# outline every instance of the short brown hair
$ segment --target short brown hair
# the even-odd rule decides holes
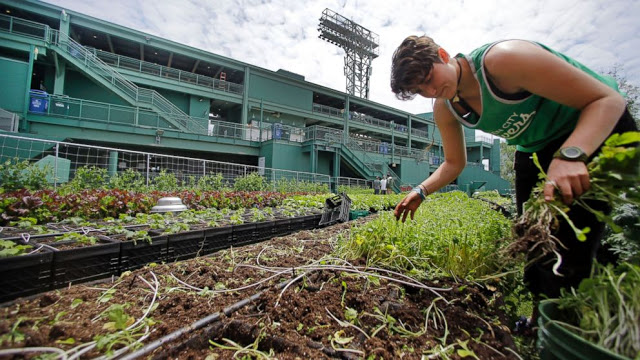
[[[415,89],[431,71],[434,63],[443,63],[438,54],[440,46],[435,43],[432,38],[425,36],[408,36],[394,52],[392,59],[391,76],[391,90],[395,93],[397,98],[401,100],[409,100],[415,97]]]

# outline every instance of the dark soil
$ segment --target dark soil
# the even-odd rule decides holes
[[[139,358],[168,359],[221,359],[244,358],[311,359],[333,358],[354,359],[382,359],[461,358],[472,352],[478,359],[517,359],[499,293],[478,285],[444,279],[434,280],[411,286],[373,276],[376,272],[362,267],[362,260],[347,263],[328,259],[337,235],[347,236],[351,225],[369,219],[365,218],[353,222],[310,231],[304,231],[258,244],[221,251],[208,256],[170,264],[151,265],[107,282],[79,285],[19,300],[0,309],[0,349],[35,347],[54,347],[68,351],[81,344],[95,341],[95,336],[118,332],[106,324],[123,318],[106,316],[107,309],[116,303],[124,306],[126,327],[144,315],[153,300],[157,307],[151,310],[148,337],[141,342],[148,349],[156,341],[179,329],[192,325],[192,330],[145,353],[138,352]],[[81,358],[95,358],[108,352],[106,346],[87,351]],[[252,296],[254,300],[241,307],[235,303]],[[208,323],[193,324],[206,317],[213,319]],[[377,272],[398,280],[400,275]],[[426,286],[446,289],[431,291],[420,287]],[[122,343],[115,343],[111,351],[123,348]],[[137,339],[144,329],[128,336]],[[39,353],[31,353],[25,358],[31,358]],[[340,264],[332,269],[328,264]],[[275,274],[272,279],[258,283]]]

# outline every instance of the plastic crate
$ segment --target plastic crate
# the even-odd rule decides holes
[[[119,274],[120,247],[122,243],[116,242],[101,244],[58,251],[54,252],[53,259],[53,288],[59,288],[67,286],[71,283],[73,284],[91,281],[106,278],[110,276]]]
[[[0,259],[0,302],[10,301],[19,297],[31,295],[50,290],[53,282],[52,273],[53,250],[44,246],[39,252],[33,254],[9,257]],[[39,244],[31,244],[37,247]]]
[[[232,237],[231,246],[240,246],[252,243],[255,235],[256,223],[246,223],[244,224],[232,225]]]
[[[294,217],[296,218],[291,218],[290,227],[290,232],[294,232],[306,229],[305,228],[305,217]]]
[[[272,237],[276,237],[283,236],[287,235],[291,233],[291,221],[290,217],[285,219],[274,220],[274,226],[272,229]]]
[[[170,262],[183,260],[193,258],[197,256],[203,255],[204,239],[205,239],[204,230],[197,230],[193,231],[190,231],[167,235],[167,261]]]
[[[258,222],[254,224],[256,225],[254,236],[254,242],[258,242],[266,240],[273,238],[273,229],[276,224],[272,221],[266,221],[262,222]]]
[[[313,214],[315,215],[310,215],[304,216],[304,229],[314,229],[318,227],[320,222],[322,218],[322,214]]]
[[[167,235],[161,235],[159,236],[152,236],[152,242],[148,243],[144,241],[138,241],[135,245],[133,241],[129,241],[121,243],[120,265],[120,272],[138,269],[150,263],[158,263],[166,261],[167,255]]]
[[[319,225],[329,225],[338,222],[344,222],[348,221],[351,203],[351,199],[344,193],[326,199],[324,211],[320,220]]]
[[[202,251],[202,255],[212,253],[216,251],[228,248],[232,242],[232,226],[226,226],[222,227],[219,227],[207,229],[204,230],[204,241]]]

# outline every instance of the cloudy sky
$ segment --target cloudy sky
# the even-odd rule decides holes
[[[323,10],[327,7],[378,34],[380,45],[379,57],[373,61],[373,72],[371,77],[370,100],[414,113],[431,111],[431,101],[421,98],[407,102],[397,101],[389,89],[390,58],[396,47],[407,35],[429,35],[451,53],[466,53],[483,44],[501,39],[515,38],[539,41],[574,58],[595,69],[606,72],[615,65],[622,65],[624,76],[636,86],[640,86],[640,0],[402,0],[201,0],[45,0],[55,5],[271,70],[285,69],[305,76],[307,81],[345,92],[346,84],[343,72],[345,51],[318,38],[317,24]]]

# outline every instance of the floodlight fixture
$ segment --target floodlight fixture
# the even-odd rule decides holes
[[[345,51],[345,58],[344,73],[346,77],[346,89],[348,94],[368,99],[369,95],[369,81],[372,70],[371,61],[379,56],[379,36],[375,33],[331,10],[326,7],[321,16],[318,29],[320,33],[319,38],[324,40],[341,48]]]

